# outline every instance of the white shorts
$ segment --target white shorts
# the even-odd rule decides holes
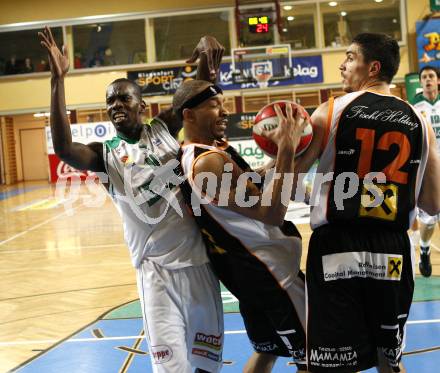
[[[440,214],[439,214],[432,216],[426,213],[426,212],[419,208],[418,212],[418,216],[421,222],[426,225],[435,225],[440,219]]]
[[[213,273],[209,264],[198,266],[192,266],[181,269],[173,270],[166,269],[145,259],[137,270],[137,278],[138,288],[144,320],[144,328],[148,343],[154,373],[192,373],[196,367],[214,373],[219,372],[222,366],[223,336],[224,329],[223,322],[223,310],[219,282],[217,278]]]

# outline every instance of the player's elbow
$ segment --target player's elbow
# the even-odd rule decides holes
[[[60,158],[60,160],[70,165],[74,160],[72,156],[72,153],[70,149],[65,147],[59,147],[61,148],[54,147],[54,151],[56,155]]]
[[[55,153],[62,161],[67,162],[70,157],[70,151],[67,149],[63,147],[58,147],[58,148],[54,146],[54,151]]]

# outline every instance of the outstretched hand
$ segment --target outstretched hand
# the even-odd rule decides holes
[[[46,26],[43,32],[39,32],[38,35],[40,40],[40,44],[47,49],[49,58],[50,69],[52,74],[52,77],[57,78],[64,78],[67,73],[69,69],[69,63],[67,47],[63,45],[62,47],[62,51],[58,48],[51,32],[50,28]]]
[[[218,42],[215,37],[209,36],[203,36],[200,40],[193,52],[192,57],[185,62],[188,63],[195,63],[201,55],[205,55],[206,57],[211,81],[215,81],[217,77],[217,73],[219,69],[225,49],[223,45]]]

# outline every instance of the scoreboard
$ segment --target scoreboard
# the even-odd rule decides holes
[[[249,31],[252,33],[259,33],[257,34],[264,33],[268,33],[270,30],[270,20],[268,16],[256,16],[252,17],[248,17],[248,21]]]

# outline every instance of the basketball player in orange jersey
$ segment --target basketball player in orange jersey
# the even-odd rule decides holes
[[[221,89],[211,83],[195,80],[183,84],[175,93],[173,104],[176,114],[182,118],[185,132],[185,140],[179,157],[184,173],[188,178],[181,188],[187,204],[191,206],[208,248],[208,255],[216,273],[228,289],[238,298],[247,333],[255,351],[245,366],[244,373],[266,373],[271,371],[277,356],[291,356],[300,369],[305,369],[305,341],[304,324],[305,314],[304,281],[299,267],[301,254],[301,239],[294,225],[284,220],[291,191],[291,183],[286,182],[284,176],[293,171],[295,150],[304,127],[307,123],[300,110],[293,117],[291,105],[287,105],[287,113],[283,114],[279,106],[274,106],[280,123],[277,129],[265,134],[275,142],[280,150],[274,166],[279,177],[266,184],[263,193],[258,174],[254,173],[240,155],[223,140],[227,124],[227,114]],[[287,200],[283,202],[283,194]]]
[[[377,366],[380,373],[405,372],[401,360],[404,343],[404,328],[410,308],[414,286],[414,253],[407,232],[414,218],[417,205],[433,216],[440,211],[440,166],[433,130],[410,105],[390,93],[390,83],[398,69],[400,60],[398,43],[393,39],[383,34],[365,33],[355,37],[346,52],[346,57],[340,66],[343,88],[348,94],[321,104],[313,114],[314,136],[311,146],[296,163],[297,173],[306,172],[319,157],[317,173],[327,175],[321,183],[315,181],[312,199],[311,225],[313,230],[309,246],[306,274],[307,292],[307,321],[308,369],[313,372],[356,372]]]

